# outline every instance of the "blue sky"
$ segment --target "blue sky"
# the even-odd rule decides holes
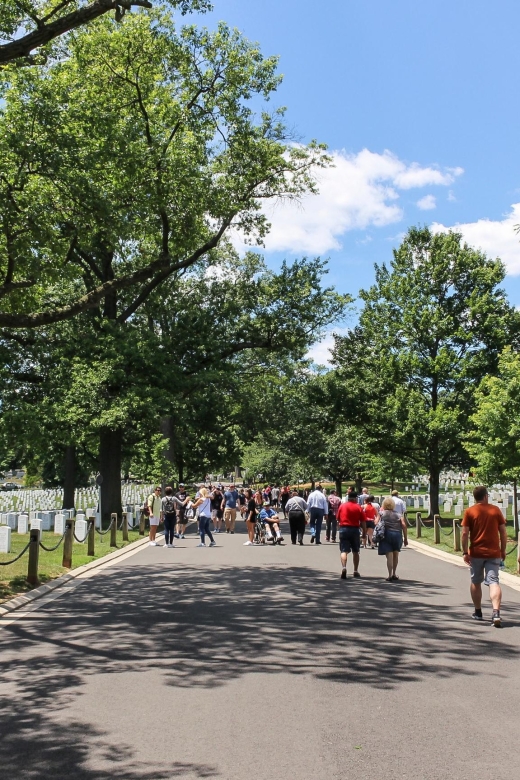
[[[520,103],[518,99],[520,6],[518,0],[349,0],[323,0],[319,3],[302,0],[214,0],[215,12],[199,20],[212,27],[219,18],[240,29],[250,39],[259,42],[265,55],[278,54],[284,81],[274,102],[288,107],[287,120],[304,142],[313,138],[325,142],[335,154],[336,167],[321,183],[319,200],[297,210],[282,208],[273,214],[273,235],[267,243],[266,259],[274,266],[284,257],[319,255],[330,258],[330,280],[340,291],[355,294],[373,281],[373,263],[391,259],[391,251],[410,224],[426,224],[449,227],[459,224],[468,242],[505,261],[508,269],[505,286],[513,303],[520,306],[520,243],[513,226],[520,221],[520,184],[519,155]]]

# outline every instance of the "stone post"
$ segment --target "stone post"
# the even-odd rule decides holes
[[[90,524],[89,533],[88,532],[87,542],[88,546],[87,551],[88,556],[95,556],[95,517],[91,517],[89,520]]]
[[[117,522],[118,518],[116,513],[111,513],[111,519],[110,542],[110,547],[117,547]]]
[[[62,566],[70,569],[72,565],[73,536],[74,532],[74,521],[73,517],[69,517],[66,521],[65,527],[66,529],[63,550]]]
[[[29,553],[28,568],[27,581],[30,585],[35,586],[39,585],[38,572],[39,547],[40,537],[40,531],[38,528],[30,529],[30,540]]]
[[[453,524],[454,548],[455,552],[461,551],[461,535],[460,526],[457,519],[453,519]]]
[[[122,516],[122,537],[123,541],[129,541],[128,530],[128,513],[123,511]]]
[[[421,513],[417,511],[416,516],[416,536],[417,538],[421,538],[422,529],[421,522]]]
[[[440,519],[441,519],[439,515],[435,515],[434,518],[434,544],[440,544],[441,541],[440,536]]]

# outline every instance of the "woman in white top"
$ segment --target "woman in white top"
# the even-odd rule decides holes
[[[205,535],[207,534],[210,540],[210,547],[217,546],[210,530],[211,514],[211,499],[207,489],[203,487],[199,492],[199,498],[193,503],[192,508],[194,509],[199,508],[199,530],[201,541],[197,547],[205,547]]]

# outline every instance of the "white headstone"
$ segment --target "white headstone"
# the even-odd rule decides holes
[[[75,542],[85,543],[86,539],[88,527],[88,523],[84,518],[84,516],[78,516],[77,520],[76,518],[74,534],[75,532]]]
[[[447,513],[451,513],[452,506],[451,502],[447,501],[448,502],[445,502],[443,506],[444,508],[444,512]]]
[[[19,515],[18,520],[17,529],[19,534],[27,534],[28,532],[28,523],[29,519],[27,515]]]
[[[10,553],[11,549],[11,528],[7,526],[2,526],[0,529],[0,553]]]
[[[30,529],[37,529],[41,531],[43,530],[42,528],[43,520],[39,518],[35,518],[30,521]]]
[[[65,528],[65,523],[67,518],[62,513],[58,513],[55,517],[54,522],[54,533],[59,535],[63,535]]]

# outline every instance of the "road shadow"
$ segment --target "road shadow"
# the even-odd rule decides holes
[[[0,765],[10,780],[73,777],[77,780],[166,780],[220,776],[216,767],[172,763],[152,770],[139,764],[131,746],[112,746],[106,735],[79,722],[57,729],[52,714],[81,700],[81,687],[90,673],[144,672],[152,665],[161,667],[166,685],[214,689],[252,671],[274,674],[308,675],[346,685],[354,683],[387,690],[431,676],[439,679],[473,675],[477,666],[488,663],[486,674],[496,674],[496,659],[515,659],[517,649],[504,643],[492,643],[480,625],[460,623],[460,610],[433,605],[431,595],[443,596],[444,586],[409,580],[395,585],[376,578],[344,581],[308,566],[294,567],[267,563],[263,566],[180,566],[175,569],[158,564],[109,570],[23,619],[4,627],[0,634],[2,664]],[[92,748],[106,765],[106,771],[88,768]]]

